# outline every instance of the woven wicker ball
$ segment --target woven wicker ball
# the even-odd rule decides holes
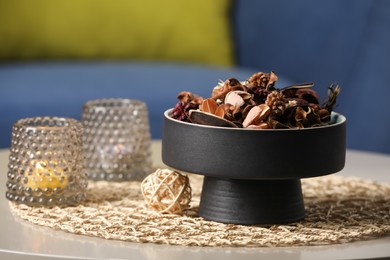
[[[191,200],[191,188],[188,176],[179,173],[169,169],[157,169],[156,171],[145,178],[141,184],[141,190],[147,206],[154,209],[160,213],[170,213],[179,214],[183,212],[183,210],[187,208]]]

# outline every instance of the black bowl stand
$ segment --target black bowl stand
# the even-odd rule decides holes
[[[300,179],[264,180],[249,180],[227,179],[205,176],[203,186],[199,208],[199,215],[208,220],[226,223],[241,224],[245,225],[258,224],[264,225],[281,224],[295,222],[304,219],[305,215],[305,211]]]

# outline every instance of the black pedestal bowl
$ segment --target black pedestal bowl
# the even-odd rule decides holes
[[[177,170],[198,174],[205,175],[199,208],[199,215],[206,219],[223,223],[244,224],[263,224],[268,225],[290,223],[304,219],[305,215],[304,205],[301,187],[301,178],[315,177],[335,173],[343,169],[345,162],[346,140],[346,121],[345,117],[337,113],[332,112],[330,125],[325,126],[301,129],[270,129],[264,130],[218,127],[181,122],[169,116],[170,110],[164,112],[164,125],[162,143],[162,159],[165,164]]]

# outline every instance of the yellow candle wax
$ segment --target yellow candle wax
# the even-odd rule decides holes
[[[27,176],[27,183],[23,186],[28,187],[34,190],[37,188],[44,190],[47,188],[53,189],[58,188],[64,189],[68,182],[67,177],[64,173],[62,168],[58,167],[52,168],[47,166],[47,162],[37,162],[33,171],[32,175]]]

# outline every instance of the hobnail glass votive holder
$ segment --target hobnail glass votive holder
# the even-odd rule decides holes
[[[152,167],[151,154],[151,138],[147,107],[145,103],[141,101],[132,99],[98,99],[86,102],[83,108],[82,122],[84,129],[83,139],[87,173],[90,179],[97,180],[117,181],[136,180],[141,180],[150,173]]]
[[[80,122],[74,119],[69,118],[49,117],[34,117],[19,120],[13,125],[8,170],[8,176],[6,198],[12,201],[29,205],[34,206],[74,205],[79,203],[86,198],[86,192],[88,181],[84,166],[84,159],[82,143],[82,126]]]

